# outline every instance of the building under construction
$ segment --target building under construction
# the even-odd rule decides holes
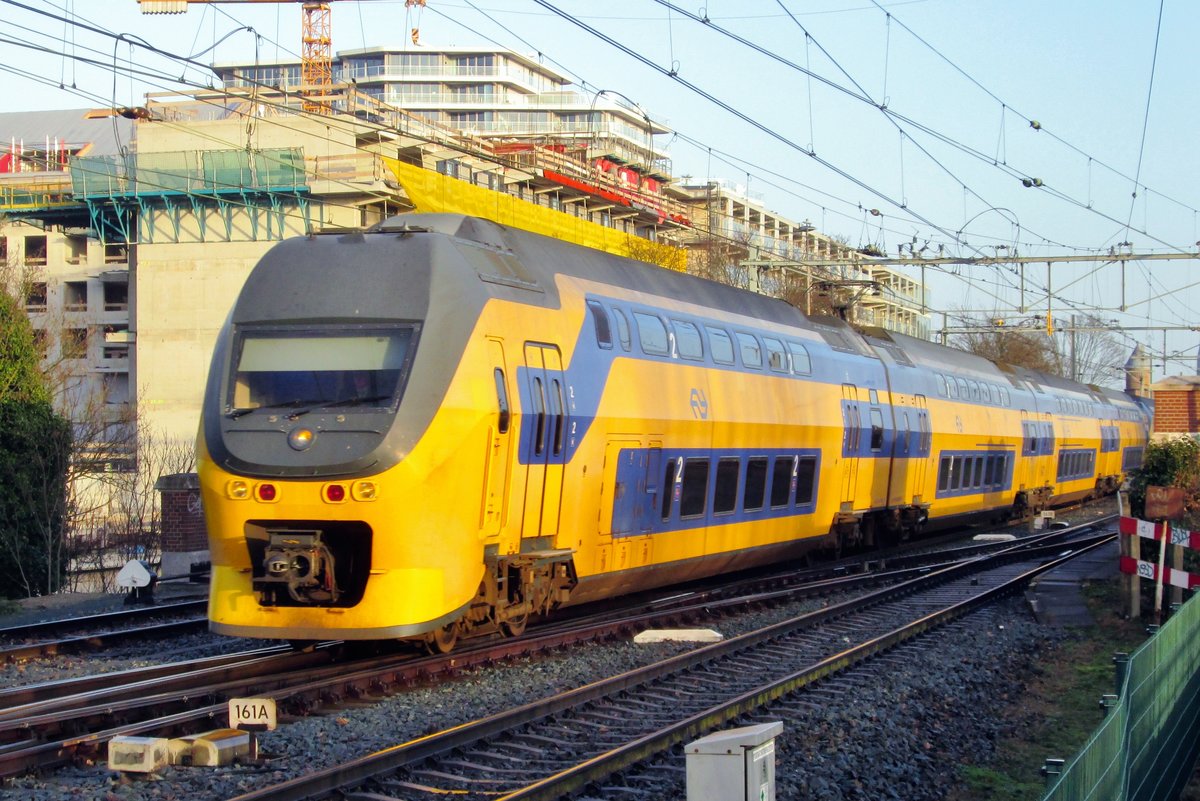
[[[677,184],[668,157],[655,142],[671,131],[618,92],[575,92],[564,77],[529,58],[500,50],[424,49],[418,54],[376,49],[339,54],[333,66],[334,85],[317,97],[296,90],[299,64],[218,65],[224,89],[190,95],[151,96],[141,109],[0,113],[0,254],[51,362],[71,375],[62,406],[75,420],[101,412],[116,427],[136,420],[141,430],[184,441],[194,437],[213,340],[247,274],[263,253],[280,239],[326,229],[360,228],[407,210],[464,212],[780,296],[814,312],[837,308],[853,320],[921,336],[928,333],[923,287],[897,270],[871,266],[871,259],[802,222],[790,220],[720,183]],[[134,452],[95,446],[96,470],[133,470]],[[805,261],[837,262],[837,267],[806,268]]]

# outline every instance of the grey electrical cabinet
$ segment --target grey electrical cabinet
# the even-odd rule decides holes
[[[775,739],[783,730],[782,721],[716,732],[686,745],[687,801],[775,801]]]

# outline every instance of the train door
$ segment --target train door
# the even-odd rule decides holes
[[[915,429],[911,436],[909,452],[911,456],[910,461],[913,476],[911,485],[915,491],[914,503],[920,503],[923,497],[932,442],[932,433],[925,395],[917,394],[915,398],[916,414],[916,424]],[[931,492],[930,498],[934,497]]]
[[[483,535],[488,538],[496,537],[507,522],[509,502],[509,489],[508,485],[510,440],[509,433],[512,417],[508,379],[502,340],[489,338],[487,342],[490,363],[495,391],[497,414],[487,431],[484,459],[483,498],[480,525]],[[516,547],[501,547],[502,552],[511,552]]]
[[[529,401],[522,428],[522,460],[527,467],[522,532],[522,538],[553,537],[558,531],[567,433],[569,424],[559,350],[554,346],[525,343],[525,392]]]
[[[859,449],[862,431],[861,414],[859,409],[856,386],[851,384],[842,384],[843,435],[842,440],[842,454],[844,458],[842,501],[853,505],[856,495],[859,464]]]
[[[1029,416],[1027,410],[1021,410],[1020,414],[1022,435],[1021,443],[1019,451],[1021,458],[1019,462],[1021,469],[1014,474],[1014,489],[1019,490],[1036,486],[1035,473],[1036,457],[1031,454],[1028,447],[1031,436]]]
[[[636,528],[636,490],[630,477],[636,477],[641,469],[639,456],[642,452],[639,440],[612,440],[606,444],[604,468],[599,511],[599,528],[596,549],[592,560],[594,573],[602,573],[613,569],[613,540],[629,536]]]
[[[646,449],[637,441],[609,441],[606,451],[604,483],[601,494],[601,525],[600,540],[601,547],[596,559],[597,573],[607,569],[622,569],[649,563],[650,540],[657,504],[661,465],[661,444],[656,442]],[[610,510],[609,525],[605,527],[604,522]]]

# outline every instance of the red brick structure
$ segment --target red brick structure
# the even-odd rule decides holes
[[[161,476],[155,483],[155,488],[160,494],[162,544],[162,562],[159,573],[163,577],[187,574],[191,571],[192,565],[209,560],[205,522],[199,489],[198,476],[192,473]]]
[[[1151,385],[1155,407],[1152,431],[1153,438],[1160,439],[1183,435],[1200,435],[1200,376],[1181,376],[1167,378]]]

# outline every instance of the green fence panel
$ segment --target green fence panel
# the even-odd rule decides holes
[[[1110,708],[1104,721],[1047,792],[1043,801],[1160,801],[1177,798],[1190,776],[1200,742],[1200,604],[1194,596],[1130,657],[1125,680],[1119,690],[1119,702]]]

